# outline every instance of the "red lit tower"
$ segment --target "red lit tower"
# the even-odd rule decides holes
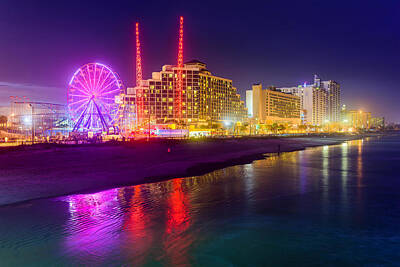
[[[142,77],[142,73],[141,52],[140,46],[139,31],[139,23],[136,23],[135,27],[136,43],[136,89],[137,87],[136,94],[137,115],[137,119],[138,123],[141,123],[143,119],[144,107],[143,90],[141,85]]]
[[[181,15],[180,19],[179,34],[178,50],[177,67],[177,83],[175,95],[175,117],[179,120],[181,120],[182,116],[182,101],[183,79],[183,18]]]
[[[136,23],[136,31],[135,29],[136,37],[136,86],[140,86],[140,84],[142,80],[142,74],[141,55],[140,45],[139,32],[139,23]]]

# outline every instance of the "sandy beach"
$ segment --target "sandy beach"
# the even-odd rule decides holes
[[[338,144],[344,141],[360,138],[360,136],[338,136],[321,137],[259,138],[246,138],[191,141],[168,140],[160,141],[89,145],[56,145],[52,144],[9,148],[0,150],[0,205],[6,205],[34,199],[58,196],[82,192],[94,192],[120,186],[153,182],[172,178],[199,175],[221,168],[238,164],[245,164],[264,157],[266,153],[287,152],[299,150],[314,146]]]

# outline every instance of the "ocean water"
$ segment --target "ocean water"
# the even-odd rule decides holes
[[[18,205],[0,207],[0,266],[283,266],[316,266],[320,265],[337,266],[400,266],[400,137],[385,137],[351,141],[338,145],[313,148],[302,151],[272,155],[266,159],[243,165],[226,168],[201,176],[175,179],[163,182],[118,188],[91,194],[83,194],[32,201]]]

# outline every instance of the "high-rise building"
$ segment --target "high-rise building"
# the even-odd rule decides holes
[[[340,85],[336,82],[332,80],[328,80],[330,81],[322,81],[321,85],[327,93],[327,106],[326,119],[330,122],[340,122],[341,120],[340,112],[341,102],[340,89]]]
[[[253,91],[251,90],[246,90],[246,106],[248,113],[248,115],[250,118],[253,117]]]
[[[305,83],[301,85],[293,87],[281,87],[277,89],[281,91],[283,91],[282,92],[295,95],[300,97],[300,101],[301,117],[302,124],[311,124],[312,122],[313,100],[313,85],[308,85]]]
[[[367,112],[360,110],[349,110],[345,112],[345,121],[352,127],[356,129],[369,129],[371,126],[371,112]]]
[[[332,80],[326,81],[322,81],[320,77],[315,73],[313,83],[308,86],[306,82],[302,85],[291,87],[283,87],[277,88],[283,92],[290,93],[299,96],[301,100],[302,123],[305,124],[321,125],[328,122],[341,122],[340,109],[341,105],[340,90],[340,85],[336,82]]]
[[[142,80],[141,85],[134,88],[128,88],[127,98],[137,96],[137,92],[142,92],[142,101],[137,101],[138,105],[143,105],[143,118],[138,118],[144,122],[147,118],[158,123],[164,123],[170,121],[181,121],[185,123],[189,123],[203,121],[242,121],[248,116],[247,111],[236,89],[232,84],[232,80],[215,76],[206,68],[206,64],[196,60],[194,60],[184,64],[182,71],[183,84],[182,88],[181,101],[181,114],[175,114],[174,106],[177,98],[176,92],[178,69],[176,66],[168,65],[163,65],[161,72],[152,72],[152,78],[147,80]]]
[[[326,121],[327,100],[327,93],[323,88],[317,87],[313,87],[313,92],[312,94],[313,98],[312,119],[312,125],[320,126],[324,124]]]
[[[286,123],[298,125],[301,123],[300,114],[300,97],[296,96],[292,94],[284,93],[276,89],[275,90],[267,89],[262,89],[262,84],[254,84],[252,87],[252,95],[253,117],[259,120],[259,122],[267,124],[278,123]]]

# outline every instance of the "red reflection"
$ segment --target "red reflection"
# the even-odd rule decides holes
[[[166,234],[164,244],[166,252],[172,265],[188,265],[188,258],[187,251],[195,239],[190,233],[186,231],[190,225],[191,219],[189,212],[189,202],[182,188],[182,179],[174,179],[172,182],[172,192],[168,200],[166,230]]]
[[[172,181],[173,188],[173,192],[170,197],[168,202],[168,206],[166,228],[166,232],[169,234],[173,232],[182,232],[186,230],[189,226],[190,222],[190,216],[188,212],[187,201],[186,197],[182,189],[182,179],[176,179]]]
[[[141,192],[141,185],[139,185],[134,187],[134,192],[129,203],[130,207],[128,211],[126,220],[123,227],[127,233],[129,241],[129,248],[128,246],[129,253],[128,258],[131,258],[134,263],[139,264],[143,262],[146,256],[148,250],[149,252],[152,243],[153,237],[150,226],[149,225],[150,221],[143,207],[143,198]]]

